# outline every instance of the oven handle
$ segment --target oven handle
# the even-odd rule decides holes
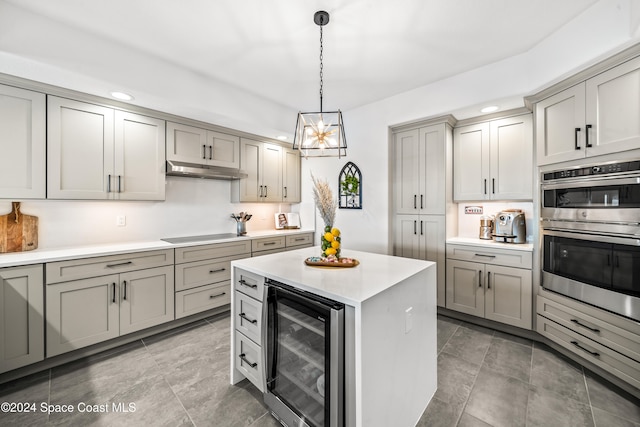
[[[587,178],[564,179],[560,182],[554,182],[542,183],[541,186],[542,191],[547,190],[583,187],[593,187],[617,185],[627,185],[640,184],[640,176],[636,174],[630,177],[616,176],[609,177]]]
[[[611,236],[602,234],[581,232],[573,232],[552,228],[543,228],[543,235],[562,237],[580,240],[592,241],[596,240],[599,242],[617,244],[631,246],[640,246],[640,239]]]

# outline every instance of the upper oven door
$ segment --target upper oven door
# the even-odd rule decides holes
[[[596,221],[612,223],[638,223],[640,216],[640,176],[622,178],[573,180],[569,182],[545,183],[541,186],[542,190],[541,199],[542,203],[541,212],[541,217],[545,219],[576,221]]]

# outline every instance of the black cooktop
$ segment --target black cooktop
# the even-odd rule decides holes
[[[238,235],[234,233],[222,233],[220,234],[201,235],[195,236],[178,237],[170,238],[162,238],[161,240],[174,244],[181,243],[186,243],[207,241],[216,240],[226,239],[240,237],[244,237]]]

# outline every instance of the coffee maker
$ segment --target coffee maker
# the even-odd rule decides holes
[[[494,216],[482,216],[480,220],[479,238],[486,240],[492,240],[494,231]]]
[[[499,212],[496,216],[494,238],[496,242],[513,243],[526,243],[526,228],[525,217],[523,211],[518,209],[512,209]]]

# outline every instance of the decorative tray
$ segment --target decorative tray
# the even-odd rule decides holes
[[[356,259],[348,258],[340,258],[336,261],[327,261],[320,257],[310,257],[305,259],[305,264],[310,266],[325,267],[339,267],[346,268],[358,266],[360,262]]]

